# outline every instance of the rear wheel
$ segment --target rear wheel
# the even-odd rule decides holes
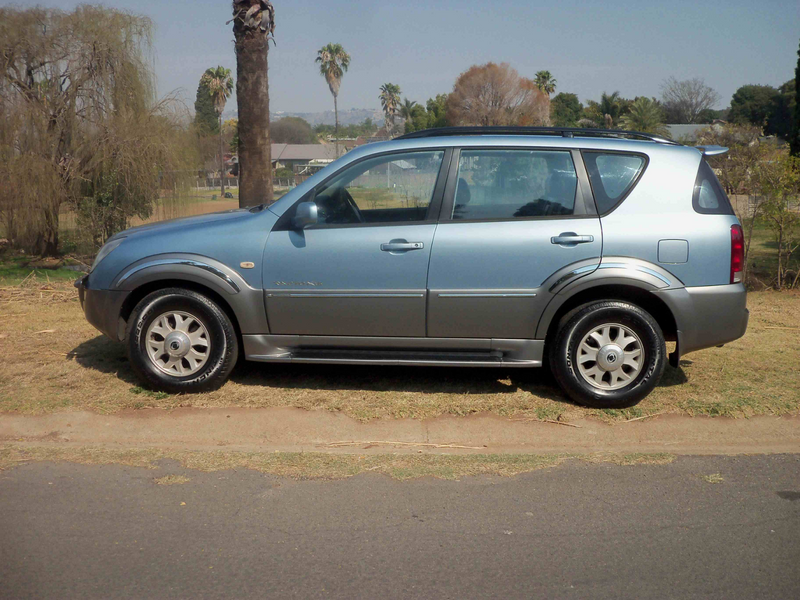
[[[140,378],[154,388],[172,393],[208,391],[220,387],[227,379],[236,363],[238,352],[237,338],[233,325],[225,312],[210,299],[196,292],[179,288],[170,288],[151,293],[138,303],[130,317],[127,350],[133,369]]]
[[[666,347],[662,331],[653,317],[636,305],[620,301],[600,301],[585,305],[571,312],[562,319],[550,349],[550,365],[558,383],[571,398],[580,404],[595,408],[625,408],[636,404],[649,394],[658,382],[665,367]]]

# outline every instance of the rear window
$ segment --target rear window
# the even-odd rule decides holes
[[[634,154],[591,152],[584,152],[583,155],[597,206],[600,215],[607,214],[617,206],[627,195],[637,182],[645,167],[646,161],[643,156]]]
[[[693,207],[696,212],[703,214],[733,215],[734,213],[729,200],[712,169],[705,160],[702,160],[700,166],[694,188],[693,199]]]

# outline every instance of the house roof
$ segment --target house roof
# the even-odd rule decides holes
[[[711,127],[711,124],[670,124],[666,126],[669,131],[670,138],[676,141],[682,141],[693,142],[697,141],[697,135],[700,131]]]
[[[335,160],[336,156],[336,148],[334,144],[271,144],[272,161],[291,160]]]

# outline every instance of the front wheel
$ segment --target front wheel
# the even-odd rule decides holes
[[[636,305],[620,301],[601,301],[585,305],[568,314],[560,323],[550,350],[550,364],[556,379],[563,390],[577,403],[594,408],[625,408],[635,405],[650,393],[658,382],[665,368],[666,345],[661,329],[653,317]]]
[[[210,299],[196,292],[179,287],[154,291],[139,302],[130,317],[127,350],[133,368],[140,379],[157,389],[172,393],[208,391],[220,387],[227,379],[238,359],[238,345],[235,329],[225,312]]]

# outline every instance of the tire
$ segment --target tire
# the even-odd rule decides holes
[[[148,386],[170,393],[190,393],[214,390],[223,385],[236,364],[238,356],[238,343],[235,328],[226,313],[213,301],[199,293],[181,288],[170,288],[152,292],[138,303],[129,320],[126,348],[134,372]]]
[[[666,361],[666,346],[661,328],[651,315],[637,306],[623,301],[600,301],[587,304],[568,313],[560,322],[550,349],[549,359],[551,368],[558,384],[569,397],[579,404],[598,409],[620,409],[635,405],[651,392],[663,374]]]

